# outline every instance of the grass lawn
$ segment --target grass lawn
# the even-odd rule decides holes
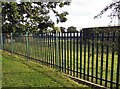
[[[25,87],[34,87],[38,88],[41,87],[45,88],[60,87],[66,88],[67,87],[74,87],[78,88],[78,87],[82,89],[85,88],[85,89],[88,88],[88,89],[90,88],[84,85],[80,84],[79,84],[68,78],[68,77],[54,69],[54,70],[43,65],[42,64],[29,61],[25,61],[27,60],[25,59],[24,58],[17,55],[11,55],[10,53],[3,51],[1,52],[2,56],[2,74],[3,72],[2,79],[2,87],[5,88],[10,88],[14,87],[22,89],[20,88]]]

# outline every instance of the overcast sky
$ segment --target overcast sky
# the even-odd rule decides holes
[[[107,17],[110,12],[111,11],[109,11],[102,16],[102,18],[98,19],[94,19],[94,15],[95,16],[100,13],[100,11],[104,9],[104,7],[108,5],[112,2],[114,1],[112,0],[71,0],[71,4],[70,6],[66,6],[62,8],[62,10],[58,8],[57,9],[57,10],[62,11],[66,11],[70,14],[67,17],[68,20],[66,21],[68,22],[62,23],[57,24],[57,26],[61,26],[66,27],[66,28],[70,26],[74,26],[77,27],[78,31],[81,28],[93,27],[104,26],[108,26],[110,21],[110,19],[111,18]],[[110,25],[117,25],[118,23],[117,19]],[[53,18],[53,20],[55,20],[54,15],[52,16]],[[16,0],[19,1],[21,0]]]
[[[112,2],[114,1],[112,0],[72,0],[71,4],[70,6],[66,6],[61,10],[66,11],[68,11],[69,15],[67,16],[68,20],[67,22],[57,25],[60,26],[66,26],[64,27],[74,26],[80,28],[87,27],[91,27],[104,26],[108,26],[110,21],[110,17],[109,19],[107,16],[109,12],[104,14],[101,19],[94,19],[94,16],[100,13],[101,10],[106,6]],[[116,21],[111,25],[117,24],[117,21]]]

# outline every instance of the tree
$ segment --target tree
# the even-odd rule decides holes
[[[52,28],[54,29],[49,32],[56,33],[57,30],[57,32],[61,32],[61,31],[60,27],[55,26]]]
[[[60,27],[61,32],[65,32],[66,27],[65,29],[65,27]]]
[[[57,32],[65,32],[65,27],[59,27],[59,31]],[[49,32],[56,33],[56,29],[57,30],[55,26],[53,29],[54,30],[52,30]]]
[[[67,32],[72,32],[70,33],[75,32],[79,32],[75,29],[77,28],[73,26],[71,26],[67,28]]]
[[[102,15],[109,10],[111,10],[111,13],[108,15],[111,19],[110,23],[112,23],[114,18],[115,18],[117,17],[118,21],[118,25],[120,25],[120,0],[113,0],[113,2],[105,7],[99,14],[94,17],[95,18],[101,18]],[[112,42],[110,43],[115,45],[113,48],[116,47],[114,50],[116,50],[117,49],[119,56],[120,59],[120,45],[119,44],[120,42],[119,42],[116,44],[116,42]],[[120,30],[118,26],[118,29],[114,29],[116,32],[116,30]],[[106,42],[107,42],[107,41],[106,40]]]
[[[66,19],[66,15],[68,15],[68,12],[64,11],[65,12],[60,13],[56,10],[56,6],[57,7],[61,8],[65,6],[63,5],[68,5],[71,3],[69,2],[23,2],[19,3],[13,2],[1,2],[2,4],[2,19],[3,17],[2,22],[3,22],[2,25],[2,32],[8,32],[6,33],[15,32],[22,33],[27,31],[32,33],[36,33],[38,31],[38,27],[41,30],[47,30],[48,26],[49,27],[53,28],[55,23],[51,18],[50,16],[50,12],[51,10],[54,14],[56,19],[57,24],[58,23],[66,22],[67,18]]]
[[[113,19],[117,17],[119,20],[120,18],[120,0],[113,0],[113,2],[105,7],[99,14],[94,17],[95,18],[101,18],[102,15],[106,12],[111,9],[113,11],[108,15],[111,19],[111,22],[109,23],[112,23]]]

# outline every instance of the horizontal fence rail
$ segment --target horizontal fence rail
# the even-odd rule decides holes
[[[67,74],[93,83],[98,84],[105,87],[119,89],[120,87],[120,46],[119,48],[120,42],[120,32],[116,31],[117,32],[111,32],[103,33],[105,32],[97,33],[93,32],[89,34],[86,34],[86,32],[82,31],[79,32],[75,33],[66,33],[68,32],[60,33],[44,33],[36,35],[27,33],[23,35],[16,34],[12,33],[10,35],[3,33],[1,41],[3,50],[6,50],[12,52],[10,53],[15,53],[26,56],[28,61],[29,60],[33,60],[41,62],[53,68],[57,68],[61,71]]]

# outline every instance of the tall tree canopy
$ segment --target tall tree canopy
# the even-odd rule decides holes
[[[70,2],[23,2],[19,3],[13,2],[1,2],[2,4],[2,31],[5,32],[20,32],[18,33],[28,31],[32,33],[34,33],[38,31],[38,29],[43,30],[47,30],[48,26],[49,27],[53,28],[55,23],[66,22],[67,18],[66,19],[66,15],[68,15],[68,12],[65,11],[61,13],[56,10],[56,7],[62,8],[63,7],[66,5],[70,5]],[[56,22],[54,22],[51,18],[50,14],[51,10],[54,14],[56,19]]]
[[[104,8],[99,14],[94,17],[95,18],[101,18],[102,15],[109,10],[111,10],[111,12],[108,16],[112,19],[111,20],[112,23],[113,19],[117,17],[119,20],[120,18],[120,0],[113,0],[113,2]]]

